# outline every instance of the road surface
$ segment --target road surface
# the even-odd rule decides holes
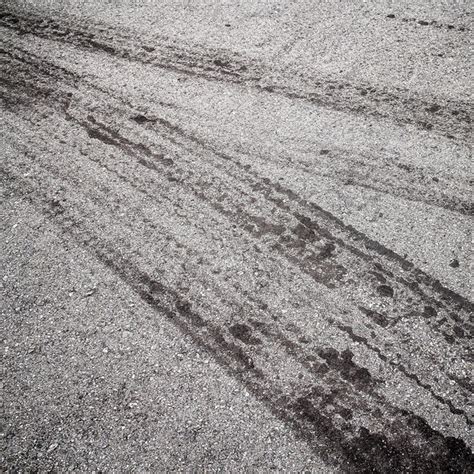
[[[469,47],[473,16],[463,2],[330,2],[318,1],[191,2],[174,0],[139,2],[6,1],[0,12],[2,135],[2,279],[3,405],[2,468],[7,471],[154,471],[471,472],[473,460],[471,244],[472,204],[471,133],[472,100]]]

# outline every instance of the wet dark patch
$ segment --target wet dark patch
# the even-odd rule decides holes
[[[352,440],[351,444],[359,448],[352,453],[353,461],[361,465],[373,465],[371,472],[406,472],[401,469],[406,463],[402,452],[395,446],[389,440],[385,434],[375,433],[370,432],[367,428],[361,427],[358,432],[358,436]]]
[[[390,324],[390,322],[387,317],[375,311],[366,308],[359,305],[359,309],[375,323],[380,326],[384,328],[388,327]]]
[[[393,298],[394,296],[394,291],[392,287],[388,285],[380,285],[377,287],[377,291],[379,294],[380,295],[384,297],[388,297]]]
[[[334,252],[336,248],[336,246],[331,242],[325,245],[318,255],[318,259],[320,260],[324,260],[334,256]]]
[[[89,39],[89,44],[95,49],[105,52],[109,54],[116,54],[117,52],[114,47],[108,45],[97,41],[95,40]]]
[[[336,350],[330,347],[328,348],[317,350],[318,355],[325,360],[329,367],[339,372],[345,380],[349,381],[356,387],[366,389],[374,385],[375,381],[370,374],[370,373],[366,368],[362,368],[352,361],[353,353],[347,349],[340,353]]]
[[[262,342],[258,337],[254,336],[253,332],[251,327],[245,324],[240,323],[236,323],[229,327],[229,331],[232,335],[246,344],[254,345],[257,344],[261,344]]]
[[[316,240],[317,238],[315,232],[311,229],[301,223],[299,223],[293,228],[293,232],[299,239],[310,242]]]
[[[96,139],[104,143],[105,144],[115,146],[119,146],[119,143],[118,143],[113,139],[105,134],[96,129],[89,128],[88,127],[87,132],[90,138]]]
[[[463,440],[450,436],[444,437],[438,432],[434,430],[424,418],[413,414],[405,410],[401,410],[407,427],[415,432],[421,433],[427,441],[421,448],[425,451],[423,456],[418,460],[419,466],[425,472],[468,473],[474,462],[474,457],[472,452]],[[411,456],[413,465],[415,460],[413,456],[416,452],[416,447],[408,445],[406,441],[401,445]]]
[[[142,46],[142,47],[146,52],[150,52],[150,53],[155,51],[155,48],[150,46]]]
[[[149,118],[141,114],[139,114],[137,115],[132,117],[132,120],[139,124],[143,124],[149,122],[154,122],[157,120]]]

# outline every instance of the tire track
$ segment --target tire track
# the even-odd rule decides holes
[[[191,309],[190,303],[173,291],[143,272],[96,236],[87,231],[85,221],[79,221],[69,214],[67,209],[58,204],[50,207],[50,196],[46,194],[38,200],[41,194],[39,187],[32,189],[28,182],[8,172],[1,173],[10,181],[8,185],[17,194],[23,195],[51,219],[66,237],[89,249],[99,261],[115,273],[148,304],[169,319],[203,348],[210,352],[233,376],[239,378],[251,392],[271,406],[273,411],[284,420],[293,424],[306,441],[320,449],[320,438],[326,439],[325,449],[366,472],[388,468],[417,470],[427,465],[434,469],[445,469],[449,466],[456,466],[463,470],[473,456],[461,441],[450,437],[444,438],[430,428],[421,418],[402,410],[402,416],[406,418],[414,436],[422,436],[423,452],[417,444],[411,445],[406,433],[398,434],[397,445],[392,444],[385,435],[375,434],[364,428],[360,428],[357,435],[352,438],[344,438],[328,417],[321,414],[315,400],[320,397],[319,386],[313,386],[306,395],[293,394],[289,396],[273,387],[263,387],[258,383],[264,376],[251,357],[240,346],[228,341],[228,333],[222,333],[221,329],[211,324]],[[333,349],[319,353],[322,358],[337,366],[349,362],[345,354],[339,355]],[[351,369],[345,368],[346,373],[349,377]],[[322,408],[328,402],[323,398]],[[315,372],[321,376],[321,368]],[[375,449],[378,456],[372,456]],[[430,450],[426,456],[426,448]]]
[[[391,13],[386,15],[386,18],[392,20],[407,23],[415,23],[421,26],[430,27],[440,29],[445,29],[451,31],[456,31],[463,32],[470,31],[468,27],[464,25],[456,25],[435,20],[431,20],[419,19],[416,18],[397,15]]]
[[[101,52],[105,54],[215,81],[229,82],[254,87],[265,93],[280,94],[288,98],[305,100],[317,105],[357,114],[367,115],[390,120],[396,123],[413,125],[422,129],[435,131],[451,138],[458,138],[469,141],[471,133],[471,123],[472,109],[468,103],[457,103],[438,97],[424,98],[406,90],[397,88],[393,91],[378,88],[371,84],[353,84],[317,78],[306,82],[303,77],[297,87],[290,88],[267,80],[271,74],[264,65],[220,51],[206,51],[201,48],[191,51],[179,49],[170,44],[149,46],[135,41],[123,31],[121,38],[118,31],[110,32],[103,28],[95,28],[89,23],[86,28],[77,18],[73,27],[50,18],[42,18],[32,15],[27,17],[6,9],[1,12],[0,25],[15,30],[21,35],[30,34],[51,40]]]
[[[53,217],[62,216],[67,212],[66,209],[62,208],[60,204],[55,204],[51,210],[51,206],[47,205],[46,206],[48,213],[52,213]],[[28,186],[22,183],[20,188],[23,192],[27,192],[33,196],[38,195],[39,191],[39,185],[36,191],[32,190],[28,191]],[[311,410],[308,407],[308,403],[303,401],[303,398],[298,398],[298,406],[303,404],[306,410]],[[106,264],[110,264],[111,261],[116,263],[116,259],[110,258],[106,259]],[[161,287],[156,284],[152,282],[150,284],[153,289],[158,287],[161,292]],[[189,308],[189,303],[184,303],[179,307],[184,309]],[[78,240],[83,244],[88,244],[90,239],[83,241],[82,237]],[[143,277],[137,278],[135,272],[134,274],[138,281],[142,282],[147,280]],[[149,295],[143,295],[150,304],[152,300]],[[310,411],[312,419],[315,419],[315,414]],[[47,196],[45,198],[48,203],[51,199]],[[200,325],[200,320],[199,318],[197,324]],[[44,182],[43,178],[40,182]],[[97,242],[94,239],[93,242]]]
[[[420,167],[398,162],[396,156],[374,156],[366,154],[355,154],[351,150],[343,149],[321,149],[317,160],[316,171],[314,161],[295,157],[291,162],[292,167],[299,170],[310,179],[316,177],[326,177],[339,182],[345,186],[356,186],[416,202],[424,203],[465,215],[472,215],[474,208],[472,202],[468,198],[471,185],[467,179],[464,183],[456,176],[458,182],[456,187],[451,183],[449,178],[432,176]],[[30,66],[35,66],[46,74],[54,77],[59,81],[74,84],[82,82],[99,91],[98,85],[86,80],[82,80],[67,70],[37,57],[29,52],[18,49],[18,54],[2,51],[15,61],[19,63],[16,68],[18,72],[22,70],[21,62],[26,62]],[[142,114],[138,114],[132,118],[138,123],[145,126],[150,125],[157,121],[153,115],[150,117]],[[259,159],[282,166],[288,166],[288,162],[276,156],[270,155],[262,155]],[[137,107],[125,100],[126,105],[133,110]],[[450,185],[449,196],[446,192],[446,184]],[[243,155],[247,152],[242,150]]]
[[[455,410],[454,413],[458,412],[456,413],[460,413],[457,411],[456,411],[452,406],[451,408]],[[424,385],[425,388],[428,386]],[[436,398],[436,394],[434,394],[435,396]],[[416,381],[416,376],[415,379]],[[107,141],[106,143],[108,143]],[[438,398],[439,400],[439,397]]]
[[[439,420],[446,416],[457,434],[473,425],[467,407],[473,387],[450,362],[465,363],[469,355],[469,338],[472,334],[472,303],[444,286],[408,261],[262,173],[250,163],[254,157],[220,148],[192,133],[166,116],[140,114],[143,105],[111,93],[71,73],[18,50],[4,52],[6,68],[0,77],[1,99],[11,118],[6,129],[19,156],[5,162],[2,182],[12,195],[28,200],[56,227],[61,238],[85,249],[157,312],[158,318],[166,317],[283,420],[327,460],[348,471],[467,472],[474,459],[465,432],[456,437],[446,434]],[[67,43],[119,56],[116,36],[108,37],[113,47],[94,38],[86,45],[83,33],[50,23],[36,23],[9,15],[2,18],[23,34],[38,31],[52,39],[65,38]],[[407,404],[401,393],[385,385],[399,381],[421,396],[422,409]],[[228,256],[239,262],[240,272],[212,272]],[[187,68],[202,70],[202,64],[190,65],[183,58]],[[250,263],[259,265],[254,282]],[[423,346],[428,339],[440,345],[436,348]],[[63,152],[72,154],[65,160],[54,160]],[[428,406],[432,411],[427,419],[420,415]],[[236,73],[228,75],[243,83],[247,81]],[[279,306],[291,310],[291,315],[276,311]],[[288,301],[279,300],[279,292],[288,296]],[[222,62],[216,68],[232,69]],[[443,358],[443,349],[454,359]],[[216,234],[222,244],[211,241]]]
[[[97,137],[98,136],[106,137],[106,139],[102,141],[104,141],[107,145],[113,144],[111,145],[119,146],[120,149],[125,149],[123,148],[129,147],[131,142],[129,140],[128,142],[120,141],[121,139],[116,136],[112,138],[108,138],[107,139],[108,135],[103,135],[104,131],[103,127],[100,132],[99,132],[94,129],[95,131],[91,134]],[[261,225],[259,230],[257,230],[256,235],[261,237],[260,233],[261,234],[264,235],[269,233],[269,229],[272,229],[270,225],[264,221],[260,220],[254,221],[251,222],[253,223],[257,222]],[[229,215],[229,211],[224,210],[224,214],[224,215],[228,217],[232,220],[239,222],[239,219],[241,219],[241,216],[231,212]],[[294,260],[296,259],[291,255],[286,254],[289,258],[290,262],[296,263],[303,271],[305,267],[301,267],[301,264],[298,264],[298,259]],[[382,326],[385,324],[386,327],[387,316],[383,316],[379,313],[375,313],[379,319],[379,323],[381,319],[383,321]],[[199,191],[194,191],[197,196],[204,201],[210,201]],[[143,145],[141,143],[135,151],[137,156],[142,153],[143,149]],[[386,289],[387,285],[379,285],[379,290],[379,291],[386,291],[390,292],[392,290]],[[385,277],[381,277],[379,272],[374,270],[370,270],[374,273],[376,273],[378,279],[380,280],[380,278],[384,278]],[[305,240],[303,243],[299,242],[298,244],[297,242],[297,247],[307,246]],[[216,207],[214,204],[214,209],[218,210],[219,212],[223,211],[222,207],[218,207],[220,206],[220,204]],[[244,226],[244,227],[248,225],[248,217],[247,219],[240,223]],[[300,228],[303,233],[306,229],[306,233],[310,233],[311,236],[311,229],[307,230],[309,229],[303,228],[303,229]],[[226,187],[236,189],[236,186],[227,184]],[[321,278],[318,278],[319,275],[316,275],[317,278],[316,279],[317,282],[321,283]],[[374,318],[374,312],[370,312],[372,313],[369,313],[369,317]],[[327,250],[327,246],[331,241],[329,243],[322,247],[322,248]],[[458,336],[462,334],[459,329],[457,330]],[[455,414],[457,409],[456,409],[452,407],[451,408]],[[314,244],[313,240],[315,239],[309,239],[310,243]],[[308,219],[304,216],[301,216],[301,220],[302,218],[305,223],[304,219]],[[212,186],[212,184],[210,183],[206,183],[206,186]],[[424,308],[425,314],[427,310],[427,309],[426,305]],[[333,239],[333,238],[329,233],[329,237],[327,238]],[[425,383],[424,388],[429,387],[429,383],[427,386]],[[450,335],[445,333],[445,335],[450,337],[453,338]],[[91,135],[90,129],[87,129],[90,136],[90,133]],[[251,234],[256,232],[251,230],[250,232]],[[469,323],[466,329],[470,329]],[[155,166],[154,170],[159,171]],[[360,274],[359,276],[355,277],[356,278],[361,278]],[[324,234],[325,238],[328,234],[326,233]],[[445,401],[443,402],[449,405],[449,403]],[[86,124],[87,128],[91,126]],[[285,252],[281,255],[285,256]],[[394,323],[390,325],[396,324],[396,322],[392,322]],[[282,218],[278,220],[281,222]],[[306,272],[308,273],[311,275],[311,272]],[[175,180],[176,182],[176,178],[172,178]],[[438,304],[439,306],[439,302],[435,302]],[[315,277],[314,273],[312,276]],[[186,180],[189,182],[189,179]],[[238,211],[241,213],[241,210]],[[383,289],[381,290],[380,289],[381,287]],[[281,233],[281,229],[279,232]],[[454,341],[450,341],[451,343]],[[286,210],[288,210],[287,207]]]

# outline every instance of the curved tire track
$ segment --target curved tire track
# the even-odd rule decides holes
[[[330,213],[258,171],[240,155],[207,142],[164,117],[140,115],[140,105],[110,94],[97,85],[19,50],[3,52],[5,69],[0,79],[3,105],[10,118],[4,133],[20,155],[6,161],[1,179],[8,192],[32,202],[56,226],[61,237],[85,248],[157,312],[157,317],[166,317],[204,349],[322,455],[343,469],[372,472],[467,472],[473,459],[466,431],[473,425],[467,404],[473,387],[452,361],[466,365],[472,333],[472,303],[441,284],[402,257],[349,226]],[[130,59],[131,53],[112,35],[107,41],[55,23],[7,14],[1,20],[8,28]],[[206,65],[210,58],[200,56],[198,66],[172,50],[164,63],[180,73],[192,72],[208,79],[234,83],[252,82],[250,68],[214,60],[214,69]],[[333,101],[322,84],[325,105],[357,113],[369,113],[399,122],[395,108],[407,106],[401,95],[389,100],[389,113],[370,103],[362,112],[356,108],[354,92]],[[463,115],[455,120],[445,111],[439,113],[438,132],[465,135]],[[421,394],[422,410],[408,404],[402,392],[391,387],[393,379]],[[401,117],[403,123],[419,122],[425,102],[420,102],[408,109],[411,119]],[[240,270],[212,271],[229,256],[240,261]],[[131,58],[156,66],[146,51]],[[70,154],[61,164],[54,159],[60,150]],[[431,339],[438,347],[424,347],[422,343]],[[284,92],[290,99],[302,98],[292,92]],[[430,409],[429,420],[420,415]],[[440,424],[447,417],[450,427]],[[445,350],[453,360],[444,360]],[[53,123],[56,131],[47,134]],[[277,88],[265,92],[283,92]]]

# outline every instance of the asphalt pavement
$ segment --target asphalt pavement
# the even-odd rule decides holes
[[[469,46],[473,23],[469,2],[196,1],[9,1],[0,6],[1,67],[0,72],[2,221],[2,470],[9,472],[355,472],[473,472],[472,242],[472,56]]]

